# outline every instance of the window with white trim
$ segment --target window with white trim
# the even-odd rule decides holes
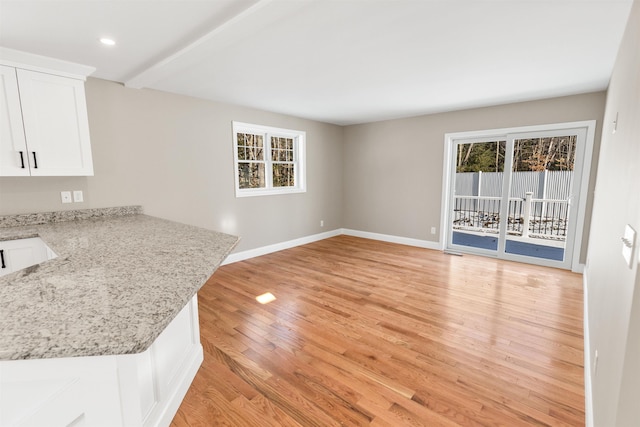
[[[305,146],[306,132],[244,123],[233,121],[233,135],[236,197],[302,192],[306,192],[305,177]]]

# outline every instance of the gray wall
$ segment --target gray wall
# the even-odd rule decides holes
[[[596,165],[605,99],[605,91],[587,94],[512,104],[349,126],[345,128],[344,164],[344,227],[352,229],[437,242],[440,234],[441,199],[443,175],[444,133],[588,120],[597,120],[594,160],[592,164],[592,171],[596,171]],[[590,217],[587,213],[581,261],[585,258]],[[587,211],[591,210],[592,194],[590,190]],[[437,227],[437,235],[429,234],[432,226]],[[595,172],[589,185],[592,190],[595,180]]]
[[[595,426],[638,426],[640,422],[640,274],[638,268],[638,242],[632,268],[626,267],[621,252],[625,224],[629,224],[640,233],[640,51],[638,42],[640,38],[640,2],[635,0],[609,86],[600,154],[600,167],[597,180],[587,267],[585,274],[588,293],[588,310],[589,352],[592,364],[588,368],[592,382]],[[613,134],[613,123],[618,114],[617,132]],[[596,349],[599,354],[597,372],[594,357]]]
[[[4,214],[141,204],[148,214],[240,235],[243,239],[236,251],[251,249],[335,229],[340,227],[431,241],[438,241],[440,221],[444,133],[594,119],[598,121],[595,148],[597,154],[605,97],[604,92],[431,115],[344,127],[340,127],[292,117],[156,91],[128,89],[117,83],[90,78],[86,84],[95,177],[21,177],[0,179],[0,214]],[[234,193],[231,129],[232,120],[307,131],[307,193],[265,197],[235,198]],[[61,205],[59,193],[63,190],[84,190],[85,203]],[[586,257],[586,244],[590,218],[587,214],[582,260]],[[435,235],[429,234],[432,225],[438,229]],[[325,228],[319,228],[319,220],[325,220]],[[590,189],[596,180],[594,172]]]
[[[343,132],[342,127],[262,111],[218,103],[156,91],[128,89],[117,83],[96,79],[88,79],[86,86],[95,176],[74,178],[26,177],[0,179],[0,214],[5,214],[141,204],[147,214],[239,235],[243,238],[236,251],[264,246],[339,228],[342,223],[342,165],[338,160],[341,156]],[[307,131],[307,192],[287,195],[235,198],[231,124],[232,120]],[[60,204],[61,190],[85,190],[85,203]],[[319,226],[320,220],[324,220],[324,229]]]

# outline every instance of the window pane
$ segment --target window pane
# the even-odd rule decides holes
[[[498,238],[501,222],[500,214],[502,205],[501,199],[503,183],[506,141],[488,141],[490,142],[458,143],[456,149],[456,166],[454,198],[452,207],[451,226],[453,230],[452,237],[453,244],[495,251],[498,249]]]
[[[290,187],[295,186],[294,175],[294,165],[290,164],[273,164],[273,187]]]
[[[252,147],[248,149],[248,156],[249,154],[248,160],[253,160],[260,161],[264,160],[264,148]]]
[[[252,134],[242,133],[237,133],[237,143],[238,147],[249,147],[250,150],[258,148],[263,150],[263,135]]]
[[[239,133],[237,135],[237,140],[238,146],[250,146],[252,145],[253,135],[249,134]]]
[[[524,171],[573,171],[574,167],[577,135],[569,135],[567,136],[526,139],[518,139],[514,141],[514,157],[513,172]]]
[[[507,231],[505,252],[560,261],[564,260],[567,235],[569,227],[570,203],[571,197],[577,135],[567,135],[566,136],[514,139],[513,170],[510,190],[509,217],[509,225]]]
[[[262,163],[238,163],[239,189],[256,188],[265,188],[265,165]]]
[[[239,146],[237,150],[238,152],[238,160],[245,160],[247,159],[246,152],[246,147],[243,147]]]
[[[506,145],[506,141],[497,141],[495,142],[483,142],[458,144],[457,151],[457,167],[456,172],[460,173],[467,172],[504,172],[504,162]]]
[[[261,135],[249,134],[249,140],[248,138],[249,144],[247,144],[253,147],[263,147],[263,136]]]
[[[293,162],[293,144],[294,142],[292,138],[280,137],[271,137],[271,150],[272,154],[271,158],[273,161],[286,162]]]

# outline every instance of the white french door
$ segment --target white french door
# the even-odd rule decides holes
[[[444,249],[451,251],[491,256],[511,260],[569,269],[578,270],[586,194],[595,123],[592,121],[520,128],[446,134],[445,169],[447,173],[443,193]]]

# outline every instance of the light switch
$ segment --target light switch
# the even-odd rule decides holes
[[[629,268],[633,268],[633,252],[635,244],[636,236],[636,231],[627,223],[625,230],[624,237],[622,237],[622,254]]]
[[[84,201],[83,196],[83,191],[79,190],[77,190],[73,192],[73,198],[74,202],[78,203]]]

